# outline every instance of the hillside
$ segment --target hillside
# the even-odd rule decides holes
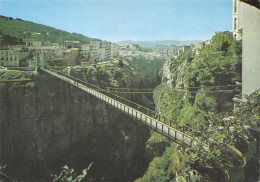
[[[125,41],[115,42],[118,44],[126,44],[130,43],[133,44],[137,44],[141,47],[154,47],[161,46],[176,45],[176,46],[189,45],[195,43],[202,42],[199,40],[189,40],[185,41],[171,40],[152,41],[134,41],[129,40]]]
[[[91,41],[99,40],[98,39],[90,38],[85,36],[81,34],[65,32],[65,31],[60,30],[47,26],[23,20],[18,18],[14,19],[10,17],[0,16],[0,34],[1,34],[5,36],[10,36],[17,39],[31,39],[43,41],[57,42],[66,41],[73,41],[71,40],[79,41],[83,43],[88,43]]]
[[[240,104],[234,103],[233,99],[235,95],[240,93],[239,88],[235,83],[241,81],[242,48],[241,41],[236,41],[231,32],[217,32],[212,38],[211,44],[203,47],[197,55],[192,54],[192,50],[184,53],[176,59],[168,59],[162,69],[162,78],[163,82],[154,90],[154,99],[157,112],[163,117],[162,121],[174,127],[182,130],[198,141],[203,141],[210,144],[210,152],[204,153],[201,149],[194,147],[193,150],[169,142],[168,146],[162,155],[156,155],[143,177],[136,180],[136,182],[157,181],[221,181],[225,182],[232,181],[257,181],[258,173],[255,167],[250,168],[251,175],[248,173],[251,159],[246,156],[251,156],[250,152],[257,154],[253,147],[256,140],[248,130],[249,127],[253,128],[259,123],[260,99],[259,90],[252,94],[247,98],[247,102]],[[165,146],[167,141],[153,132],[148,146]],[[233,153],[242,156],[239,158],[233,157],[228,157],[221,149],[222,142],[231,146]],[[248,166],[243,167],[245,158]],[[227,163],[230,168],[225,167]],[[235,159],[232,164],[231,159]],[[169,122],[171,120],[176,122]]]

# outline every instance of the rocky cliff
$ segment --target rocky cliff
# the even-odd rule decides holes
[[[41,73],[35,82],[35,86],[27,86],[22,83],[14,84],[1,84],[0,93],[0,106],[1,110],[0,123],[1,132],[0,133],[0,157],[1,164],[7,164],[6,173],[17,180],[36,181],[43,181],[50,180],[50,174],[55,173],[65,164],[77,169],[82,169],[92,162],[94,163],[89,175],[90,178],[99,179],[108,179],[113,181],[132,180],[144,173],[145,167],[147,161],[144,155],[145,151],[145,143],[149,136],[149,130],[139,126],[139,124],[118,111],[100,101],[95,98],[68,84],[51,76]]]
[[[233,111],[233,102],[235,83],[241,81],[241,45],[239,41],[235,41],[230,33],[229,32],[217,33],[212,39],[211,44],[202,48],[199,55],[193,55],[191,50],[183,54],[176,59],[171,58],[163,65],[162,82],[154,91],[154,99],[157,111],[163,116],[169,119],[177,121],[175,127],[194,137],[196,140],[211,143],[210,152],[204,153],[198,148],[193,151],[180,145],[172,145],[162,152],[151,162],[147,171],[143,177],[138,179],[137,182],[146,181],[215,181],[257,180],[259,174],[255,169],[258,165],[252,163],[249,157],[257,154],[255,148],[258,144],[254,143],[255,139],[249,131],[249,124],[253,129],[259,120],[254,118],[259,118],[259,91],[248,98],[250,98],[246,104],[241,103],[238,113]],[[232,157],[224,159],[227,152],[214,146],[223,143],[229,144],[232,149]],[[232,168],[223,167],[234,158]],[[166,141],[156,139],[158,144]],[[239,150],[244,151],[242,156]],[[241,157],[235,158],[238,153]],[[247,164],[244,162],[246,157]],[[249,175],[249,171],[253,172]]]
[[[172,86],[176,88],[183,87],[185,87],[187,83],[185,83],[185,75],[188,74],[186,67],[187,67],[187,63],[188,61],[186,60],[182,63],[174,65],[172,61],[169,59],[168,59],[163,66],[162,77],[162,81],[165,82],[170,86]]]
[[[118,111],[79,89],[70,85],[65,82],[47,74],[41,72],[37,75],[26,75],[8,71],[1,73],[1,80],[20,79],[33,79],[28,82],[0,82],[0,89],[0,165],[7,165],[6,169],[3,171],[15,180],[22,181],[51,181],[51,174],[57,174],[64,165],[66,165],[77,170],[81,170],[87,167],[92,161],[93,163],[88,175],[88,179],[95,181],[131,181],[143,175],[148,166],[150,158],[147,156],[146,143],[150,136],[150,130],[126,115]],[[140,71],[140,63],[148,69],[146,61],[142,60],[134,61],[130,64],[136,64],[131,67],[125,60],[121,66],[117,65],[104,65],[88,68],[80,71],[74,70],[70,74],[95,84],[113,87],[117,86],[126,87],[144,87],[142,78],[158,78],[157,73],[148,71],[145,73]],[[143,103],[147,102],[148,97],[136,95],[127,95],[128,97]],[[158,72],[162,64],[155,60],[153,63],[149,62],[149,66],[154,70]],[[148,86],[156,86],[158,79],[154,83],[151,79]],[[153,74],[150,77],[146,74]],[[150,105],[153,102],[148,100]]]

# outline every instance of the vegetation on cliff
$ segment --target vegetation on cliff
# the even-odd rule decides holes
[[[218,179],[224,181],[228,180],[228,175],[221,167],[224,163],[234,165],[243,165],[245,161],[237,158],[229,158],[220,151],[224,148],[232,148],[234,146],[240,149],[248,147],[247,143],[255,140],[250,136],[249,127],[253,127],[259,120],[259,90],[248,98],[248,102],[242,104],[236,112],[234,112],[234,104],[232,100],[235,95],[236,82],[241,82],[241,42],[234,40],[231,33],[227,32],[217,32],[213,37],[210,45],[206,45],[199,51],[199,55],[193,55],[191,51],[185,53],[176,60],[173,59],[169,60],[170,69],[173,80],[173,84],[168,84],[164,82],[157,87],[154,92],[154,96],[157,112],[168,120],[161,119],[165,122],[172,120],[177,122],[166,123],[182,130],[197,139],[210,144],[210,152],[204,153],[199,146],[194,153],[187,149],[182,152],[177,152],[172,146],[166,150],[162,156],[152,161],[146,174],[139,181],[149,181],[150,179],[164,181],[177,180],[181,178],[177,176],[188,167],[198,170],[205,180],[214,180]],[[174,168],[179,165],[170,160],[169,156],[174,155],[181,156],[185,154],[192,160],[184,162],[178,161],[183,165],[181,171]],[[188,172],[182,175],[186,181],[191,181]],[[242,157],[241,153],[238,150],[236,155]],[[226,143],[230,145],[222,145]],[[230,164],[230,160],[234,161]],[[241,143],[245,144],[242,147]],[[172,166],[167,164],[174,164]]]
[[[0,81],[4,81],[21,80],[28,80],[33,78],[38,73],[34,72],[19,71],[7,70],[3,71],[0,71]]]
[[[152,90],[155,86],[159,84],[161,79],[158,73],[163,65],[164,60],[158,59],[149,59],[142,57],[135,58],[127,58],[115,61],[112,63],[88,66],[80,71],[71,70],[71,75],[97,86],[107,91],[125,98],[130,100],[141,105],[149,108],[154,110],[154,106]],[[137,94],[134,90],[138,90],[147,89],[147,87],[151,89],[149,94]],[[65,69],[63,71],[68,73],[69,70]]]
[[[91,164],[86,168],[82,170],[82,174],[78,174],[73,168],[69,168],[69,166],[65,165],[62,169],[59,174],[52,175],[53,179],[53,182],[65,182],[63,181],[72,182],[79,182],[85,179],[86,180],[88,172],[90,169],[93,163],[89,163]]]
[[[18,71],[8,70],[2,70],[4,71],[0,71],[0,84],[14,83],[21,82],[19,83],[24,83],[24,86],[34,86],[35,82],[34,84],[35,79],[37,79],[37,73],[35,72]]]

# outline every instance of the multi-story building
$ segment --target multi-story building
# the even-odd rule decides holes
[[[0,65],[3,66],[7,66],[18,67],[20,62],[19,57],[19,53],[12,50],[0,50]]]
[[[204,46],[204,43],[202,42],[198,43],[196,43],[191,45],[191,49],[193,53],[193,54],[198,55],[199,54],[199,50]]]
[[[96,59],[98,61],[103,61],[111,59],[111,42],[103,41],[94,41],[96,42],[91,42],[89,45],[90,54],[92,58]],[[87,46],[83,46],[86,48],[87,48]]]
[[[64,41],[63,43],[63,47],[68,49],[73,48],[80,48],[81,46],[81,42],[77,41]]]
[[[242,37],[242,16],[241,18],[242,14],[242,5],[240,1],[238,0],[233,0],[233,36],[238,40],[240,40]]]
[[[184,46],[182,47],[183,53],[184,53],[191,49],[191,46]]]
[[[124,50],[119,50],[119,57],[135,57],[140,56],[142,52],[138,50],[122,49]]]
[[[90,52],[90,56],[95,59],[97,59],[98,55],[98,49],[100,49],[101,45],[101,41],[93,41],[95,42],[90,42],[89,48]]]
[[[111,58],[115,58],[119,56],[119,45],[115,44],[111,44]]]
[[[118,56],[121,57],[134,57],[139,56],[143,53],[140,51],[140,47],[139,49],[138,46],[134,44],[127,44],[123,45],[118,45]]]
[[[0,49],[4,48],[4,44],[3,37],[4,36],[0,35]]]
[[[90,51],[88,50],[80,50],[79,53],[81,56],[86,58],[90,57]]]
[[[104,54],[102,54],[102,58],[105,58],[101,60],[107,60],[111,59],[111,42],[103,41],[102,40],[101,48],[105,49]]]
[[[77,48],[71,48],[67,50],[62,52],[62,57],[65,59],[76,59],[78,57],[79,53],[79,49]]]
[[[26,39],[25,42],[26,42],[26,46],[29,47],[38,47],[42,46],[42,42],[40,41],[35,40],[31,39]]]
[[[181,49],[183,48],[179,49],[177,53],[179,57],[182,53],[183,55],[183,49]]]
[[[243,96],[245,95],[249,95],[256,90],[260,88],[260,47],[260,6],[259,1],[257,7],[257,1],[245,1],[249,3],[249,4],[239,0],[233,0],[233,36],[238,40],[242,39],[242,92]]]
[[[82,44],[81,46],[81,50],[85,51],[89,51],[90,49],[90,44]]]

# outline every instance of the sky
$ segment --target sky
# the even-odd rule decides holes
[[[16,18],[20,18],[24,20],[46,25],[69,32],[81,33],[86,36],[114,42],[126,40],[142,41],[165,40],[205,40],[209,39],[218,31],[232,31],[232,0],[0,0],[0,15]]]

